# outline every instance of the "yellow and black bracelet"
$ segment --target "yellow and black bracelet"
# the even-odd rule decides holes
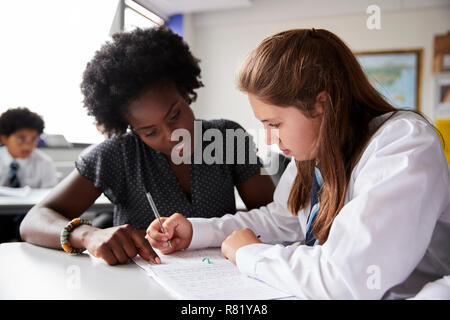
[[[69,240],[69,235],[71,231],[82,224],[91,225],[90,221],[85,219],[75,218],[68,223],[66,227],[62,229],[60,236],[60,241],[62,249],[66,252],[71,253],[77,254],[81,253],[87,249],[84,248],[73,248],[70,244]]]

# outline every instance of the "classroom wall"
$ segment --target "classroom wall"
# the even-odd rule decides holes
[[[365,11],[368,1],[359,2],[359,7],[349,6],[343,14],[337,16],[332,13],[340,10],[328,8],[321,13],[315,12],[326,16],[318,17],[306,17],[302,9],[302,1],[256,1],[253,9],[243,9],[185,15],[184,23],[185,39],[190,45],[194,54],[201,60],[202,76],[205,87],[198,90],[198,99],[192,106],[197,117],[206,119],[219,118],[227,118],[237,121],[247,129],[263,128],[254,118],[246,96],[236,89],[236,71],[246,55],[266,37],[282,30],[294,28],[325,28],[335,33],[345,41],[353,51],[360,51],[423,48],[422,64],[421,93],[420,103],[421,109],[428,117],[433,118],[434,90],[434,79],[431,73],[434,35],[446,33],[450,28],[450,1],[434,1],[434,7],[414,7],[407,9],[391,7],[386,8],[388,2],[381,6],[381,30],[370,30],[365,26],[368,15]],[[265,141],[257,141],[259,148]],[[425,4],[412,1],[418,6]],[[321,6],[316,6],[319,11]]]

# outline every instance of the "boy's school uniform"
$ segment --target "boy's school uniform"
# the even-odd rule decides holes
[[[21,188],[22,187],[28,186],[32,188],[50,188],[55,186],[58,182],[57,171],[52,159],[47,155],[38,149],[34,149],[28,158],[20,158],[14,159],[10,154],[5,146],[0,147],[0,186],[10,186],[9,177],[10,167],[12,162],[15,161],[19,166],[17,170],[17,175],[19,179]]]
[[[212,219],[190,218],[193,228],[193,238],[189,248],[221,246],[224,239],[235,230],[249,228],[258,235],[263,243],[244,246],[236,252],[236,263],[241,272],[303,299],[397,299],[414,297],[426,284],[450,274],[450,175],[439,137],[431,126],[418,115],[410,112],[399,112],[383,123],[390,114],[373,119],[370,130],[376,130],[357,164],[353,169],[346,193],[345,204],[333,222],[327,241],[322,245],[279,245],[304,241],[310,205],[301,209],[295,217],[287,208],[287,202],[297,171],[294,160],[289,164],[276,189],[273,202],[260,208]]]

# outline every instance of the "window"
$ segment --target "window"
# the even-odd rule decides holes
[[[2,42],[0,53],[0,113],[12,108],[24,106],[44,117],[46,134],[63,134],[69,142],[94,143],[102,141],[104,137],[96,130],[93,117],[88,116],[82,102],[83,98],[80,89],[82,75],[87,63],[102,44],[111,39],[110,35],[118,9],[124,8],[123,27],[132,28],[136,26],[146,27],[161,23],[156,15],[153,21],[150,14],[133,7],[134,1],[90,0],[67,1],[53,0],[38,1],[32,0],[23,0],[19,1],[0,1],[0,26]]]
[[[130,0],[126,0],[124,8],[124,30],[129,31],[137,27],[144,28],[148,28],[153,27],[164,24],[164,20],[152,12],[140,5],[134,1]]]

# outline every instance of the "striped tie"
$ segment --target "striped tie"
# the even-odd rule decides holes
[[[305,245],[312,246],[317,242],[315,238],[312,231],[317,212],[318,212],[320,207],[320,203],[318,197],[318,193],[320,190],[323,183],[323,179],[318,168],[316,167],[314,172],[313,179],[311,198],[311,208],[309,216],[306,231]]]
[[[19,188],[20,186],[20,182],[18,177],[17,172],[19,168],[19,164],[15,161],[14,161],[10,164],[9,179],[10,187],[15,188]]]

